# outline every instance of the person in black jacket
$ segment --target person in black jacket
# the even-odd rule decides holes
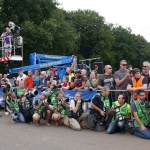
[[[102,127],[107,120],[108,118],[108,111],[110,108],[110,104],[108,96],[109,96],[110,91],[109,87],[105,87],[105,85],[102,89],[102,93],[97,93],[92,100],[91,107],[90,116],[89,114],[88,121],[88,125],[91,130],[101,131],[102,129]]]

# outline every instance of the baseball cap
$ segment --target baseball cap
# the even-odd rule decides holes
[[[42,71],[41,74],[46,75],[46,72],[44,71]]]
[[[50,68],[50,69],[54,74],[56,71],[56,69],[54,68]]]
[[[46,99],[48,97],[48,93],[44,91],[42,92],[40,93],[44,95],[45,95]]]

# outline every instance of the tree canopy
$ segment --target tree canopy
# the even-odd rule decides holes
[[[143,36],[133,34],[131,28],[124,28],[119,25],[114,25],[110,23],[106,23],[104,17],[100,16],[98,12],[90,10],[80,10],[68,12],[57,7],[60,4],[53,0],[26,0],[22,1],[18,0],[0,0],[0,19],[0,31],[3,32],[9,21],[13,22],[21,28],[20,34],[24,39],[24,65],[29,65],[29,54],[34,52],[39,53],[48,54],[71,55],[77,55],[79,59],[85,59],[95,57],[99,57],[103,60],[104,64],[110,64],[117,69],[119,66],[119,62],[121,59],[125,59],[134,67],[140,67],[143,61],[149,60],[150,50],[150,43],[145,40]]]

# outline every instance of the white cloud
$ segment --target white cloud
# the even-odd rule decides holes
[[[59,6],[62,8],[69,11],[73,10],[82,9],[89,9],[97,11],[101,15],[105,18],[106,22],[110,22],[110,23],[122,25],[124,27],[130,27],[133,33],[137,34],[141,34],[143,36],[150,42],[150,24],[149,17],[150,11],[149,7],[150,1],[148,0],[58,0],[58,2],[62,3],[62,6]]]

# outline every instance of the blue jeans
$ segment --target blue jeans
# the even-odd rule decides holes
[[[13,112],[13,114],[11,114],[12,119],[16,120],[17,119],[22,123],[26,122],[25,121],[24,116],[23,117],[22,113],[19,112],[19,114],[18,112],[16,117]]]
[[[108,134],[112,134],[116,132],[119,127],[120,129],[120,131],[125,131],[127,123],[127,121],[125,120],[121,120],[123,121],[112,122],[110,123],[108,128],[107,131]]]
[[[150,128],[149,126],[145,132],[141,132],[140,129],[140,127],[134,127],[135,130],[134,135],[145,139],[150,139]]]

